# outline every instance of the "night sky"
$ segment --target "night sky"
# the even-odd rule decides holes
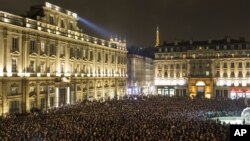
[[[226,36],[230,36],[235,38],[239,38],[239,36],[244,36],[248,41],[250,38],[250,0],[48,0],[48,2],[77,13],[80,16],[89,20],[114,34],[127,39],[128,45],[149,46],[154,46],[155,42],[155,37],[156,27],[159,26],[160,32],[160,39],[161,43],[164,41],[171,42],[177,40],[192,40],[220,39]],[[0,10],[15,14],[22,15],[33,5],[39,4],[45,2],[42,0],[0,0]],[[101,38],[107,39],[110,37],[105,37],[88,28],[83,26],[83,31],[87,34]]]

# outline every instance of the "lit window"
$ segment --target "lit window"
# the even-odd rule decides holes
[[[206,71],[206,76],[209,76],[210,75],[209,71]]]
[[[105,63],[109,62],[108,61],[108,54],[105,54]]]
[[[9,112],[12,113],[19,113],[19,104],[20,106],[19,101],[10,101],[10,107]]]
[[[35,87],[33,86],[30,87],[30,92],[35,92]]]
[[[239,66],[237,67],[242,68],[242,62],[239,62]]]
[[[50,44],[50,55],[55,55],[55,45],[54,44]]]
[[[97,61],[100,62],[101,60],[101,54],[102,53],[98,52],[98,57]],[[120,56],[118,59],[118,64],[120,60]]]
[[[62,18],[61,21],[61,28],[65,28],[64,20]]]
[[[30,72],[35,72],[35,62],[36,61],[32,60],[30,62]]]
[[[80,71],[80,64],[77,64],[77,69],[76,67],[78,74]]]
[[[83,49],[83,58],[86,58],[86,51],[87,50]]]
[[[93,61],[93,51],[90,51],[90,59],[88,60]],[[114,60],[114,58],[113,57],[114,57],[113,55],[112,57],[112,64]]]
[[[61,63],[61,70],[60,68],[62,74],[64,71],[64,63]]]
[[[45,61],[41,61],[40,66],[40,72],[43,73],[45,72]]]
[[[74,48],[72,46],[70,49],[70,58],[73,58],[74,56]]]
[[[63,45],[61,46],[60,55],[64,55],[65,53],[65,46]]]
[[[74,23],[70,22],[69,29],[72,30],[73,30],[73,24]]]
[[[11,85],[11,95],[19,94],[18,93],[18,85],[15,83]]]
[[[54,25],[54,18],[51,14],[49,18],[50,22],[49,20],[50,24]]]
[[[45,42],[43,40],[41,43],[41,52],[44,53],[45,51]]]
[[[53,73],[55,72],[55,64],[56,63],[52,62],[50,64],[50,72]]]
[[[12,60],[12,72],[17,72],[17,62],[15,61],[17,61],[14,57]]]
[[[33,40],[31,41],[30,42],[30,53],[32,53],[36,51],[36,45],[34,44],[36,44],[34,40]]]
[[[14,37],[12,39],[12,51],[18,51],[19,50],[18,45],[18,38]]]

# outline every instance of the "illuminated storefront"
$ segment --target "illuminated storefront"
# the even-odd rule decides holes
[[[188,93],[186,93],[186,89],[185,87],[171,86],[157,86],[156,89],[157,94],[160,95],[175,96],[184,96]]]
[[[229,98],[233,99],[246,98],[250,98],[250,88],[246,89],[238,88],[230,88],[229,94]]]

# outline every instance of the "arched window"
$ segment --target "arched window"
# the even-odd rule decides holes
[[[227,68],[227,63],[224,63],[223,66],[223,68]]]
[[[164,73],[164,77],[168,77],[168,72],[166,70]]]
[[[239,71],[238,76],[239,77],[243,77],[242,71]]]
[[[90,81],[89,86],[89,88],[93,88],[94,87],[93,82],[94,81]]]
[[[180,72],[177,72],[176,75],[176,77],[180,77]]]
[[[233,72],[231,72],[230,77],[235,77],[235,73]]]
[[[246,77],[250,77],[250,73],[249,70],[246,74]]]
[[[101,81],[98,81],[97,84],[97,88],[100,88],[101,86]]]

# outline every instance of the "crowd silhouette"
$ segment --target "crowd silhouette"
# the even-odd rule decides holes
[[[185,97],[151,96],[152,97],[139,96],[141,97],[128,97],[122,100],[111,100],[103,102],[92,101],[94,102],[85,101],[72,105],[64,106],[59,108],[55,108],[43,113],[10,115],[0,119],[0,140],[7,141],[114,141],[112,140],[121,141],[187,141],[218,141],[229,140],[229,125],[225,124],[221,124],[217,121],[210,119],[211,117],[233,115],[239,115],[244,108],[244,100],[242,99],[235,100],[225,99],[193,99]]]

